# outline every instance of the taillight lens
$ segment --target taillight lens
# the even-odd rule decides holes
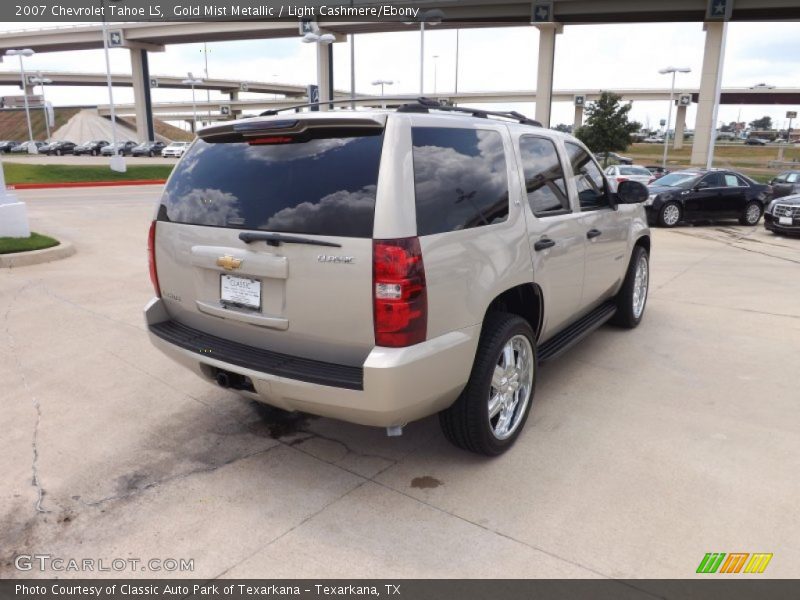
[[[150,227],[148,237],[148,257],[150,278],[155,292],[158,297],[161,297],[160,285],[158,279],[155,255],[156,229],[156,221],[153,221]]]
[[[403,347],[419,343],[426,339],[427,331],[427,298],[425,274],[421,250],[418,237],[399,239],[373,241],[373,284],[375,340],[378,346]]]
[[[625,181],[628,181],[628,178],[622,177],[617,177],[616,179],[617,183],[621,183]]]

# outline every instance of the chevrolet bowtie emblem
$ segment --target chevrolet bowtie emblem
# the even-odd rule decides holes
[[[217,266],[224,268],[226,270],[231,271],[239,268],[242,263],[242,259],[236,258],[228,255],[218,258],[216,262]]]

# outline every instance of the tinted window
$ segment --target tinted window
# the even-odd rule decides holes
[[[725,187],[725,182],[721,174],[717,173],[711,173],[702,178],[702,182],[706,184],[712,188]]]
[[[376,188],[383,135],[358,137],[312,139],[306,142],[275,145],[250,145],[246,143],[207,143],[199,139],[185,155],[165,189],[159,218],[180,223],[280,232],[355,237],[372,237]]]
[[[654,182],[652,185],[676,187],[692,187],[698,178],[697,173],[672,173],[664,176]]]
[[[521,136],[519,143],[522,160],[524,177],[528,199],[531,209],[536,216],[541,216],[568,211],[570,207],[565,184],[563,170],[554,144],[550,140],[533,136]]]
[[[600,170],[589,154],[582,148],[575,144],[567,142],[565,145],[572,165],[573,177],[577,190],[580,204],[582,210],[588,210],[608,206],[608,201],[605,191],[605,182]]]
[[[467,129],[415,127],[412,131],[418,236],[426,235],[487,225],[504,221],[508,216],[508,180],[503,146],[500,134],[495,131]]]

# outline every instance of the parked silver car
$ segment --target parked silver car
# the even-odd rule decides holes
[[[542,127],[516,113],[494,113],[442,106],[422,99],[393,111],[347,111],[293,113],[238,121],[204,129],[171,174],[149,232],[150,271],[156,295],[144,311],[151,340],[160,350],[206,379],[276,407],[387,428],[389,435],[399,434],[405,424],[438,412],[445,437],[460,447],[490,456],[503,452],[518,438],[530,410],[540,366],[607,321],[635,328],[643,317],[648,292],[650,236],[642,204],[648,192],[640,183],[623,182],[614,193],[591,153],[575,138]]]
[[[627,165],[612,165],[607,168],[605,172],[606,176],[617,184],[627,181],[635,181],[646,185],[655,178],[651,171],[647,168],[643,166]]]

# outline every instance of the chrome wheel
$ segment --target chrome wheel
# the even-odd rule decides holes
[[[633,312],[635,319],[639,319],[643,313],[648,293],[649,277],[649,266],[646,254],[642,254],[636,266],[633,288]]]
[[[677,224],[680,218],[680,211],[679,207],[675,204],[668,204],[663,210],[662,218],[665,225],[669,226],[673,226]]]
[[[498,358],[491,381],[488,403],[489,427],[494,437],[500,440],[507,439],[516,431],[525,414],[531,394],[534,368],[533,352],[530,341],[523,335],[515,335],[506,342]]]
[[[747,208],[745,216],[746,222],[750,225],[756,225],[761,216],[761,210],[757,204],[752,204]]]

